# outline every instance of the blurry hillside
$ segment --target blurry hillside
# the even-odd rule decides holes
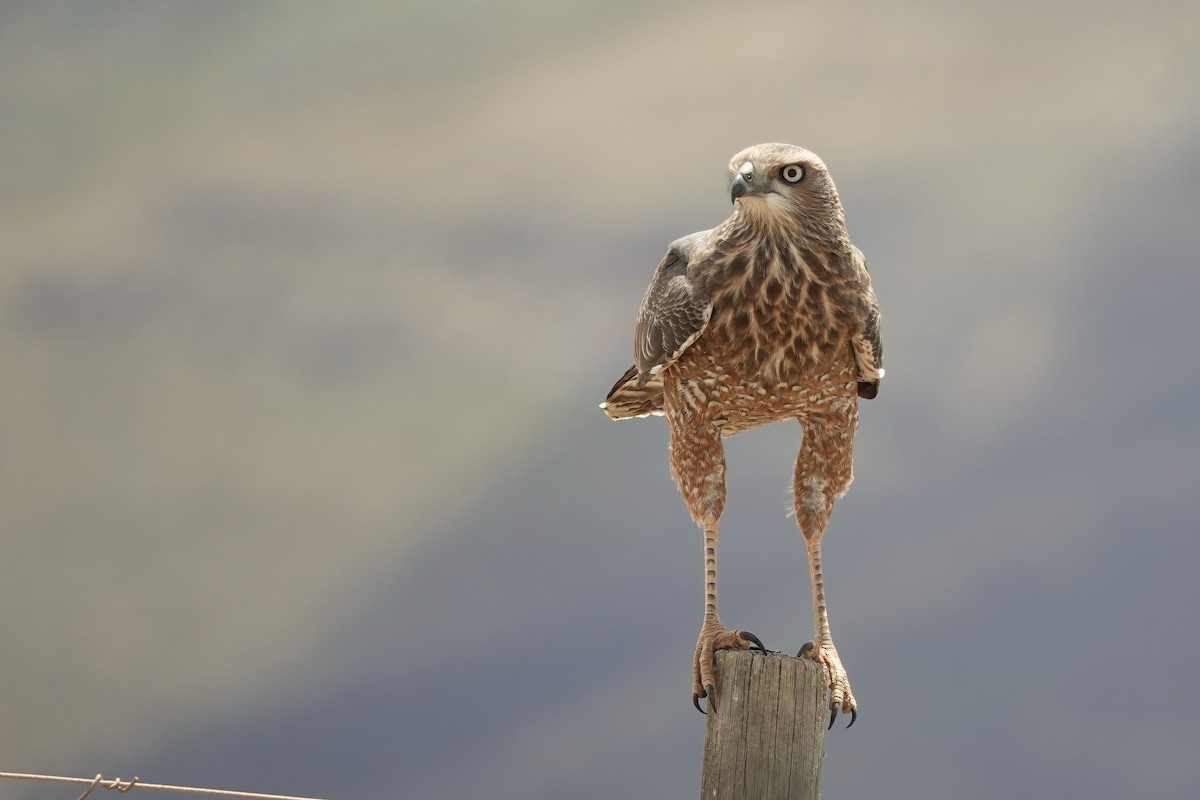
[[[666,430],[659,420],[612,424],[595,406],[630,362],[632,321],[643,290],[668,241],[725,218],[725,160],[755,141],[791,141],[819,152],[831,169],[883,305],[888,377],[878,400],[863,405],[854,488],[834,513],[825,554],[833,627],[863,711],[858,724],[827,739],[826,797],[998,798],[1013,796],[1192,798],[1200,795],[1198,511],[1200,358],[1195,307],[1200,251],[1200,8],[1193,3],[760,4],[591,2],[194,3],[11,3],[0,11],[0,366],[0,768],[353,798],[695,797],[704,725],[689,704],[689,663],[702,608],[701,543],[667,475]],[[729,440],[730,502],[722,536],[722,618],[788,650],[810,637],[802,540],[784,512],[799,428],[777,425]],[[64,787],[5,786],[3,797],[60,798]]]

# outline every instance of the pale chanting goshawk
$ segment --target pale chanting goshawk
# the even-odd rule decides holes
[[[719,620],[716,581],[718,528],[726,497],[723,437],[783,419],[798,419],[804,433],[793,477],[793,509],[807,548],[814,613],[814,637],[800,652],[824,664],[830,677],[830,726],[839,710],[857,720],[856,702],[830,632],[820,546],[834,502],[852,482],[852,448],[858,420],[858,398],[875,398],[883,375],[880,311],[862,253],[851,244],[837,191],[822,160],[807,149],[785,144],[760,144],[739,152],[729,161],[733,214],[717,227],[675,240],[659,265],[642,302],[635,327],[634,364],[616,384],[601,407],[615,420],[662,413],[670,429],[670,467],[691,516],[703,531],[705,554],[705,598],[703,622],[693,658],[693,702],[716,702],[714,650],[762,648],[757,636],[738,629],[727,630]]]

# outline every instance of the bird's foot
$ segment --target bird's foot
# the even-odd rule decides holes
[[[853,725],[857,718],[857,707],[846,672],[834,645],[830,642],[818,649],[814,648],[813,642],[808,642],[799,650],[798,657],[806,657],[824,664],[830,679],[830,707],[831,711],[829,725],[831,729],[839,711],[845,714],[849,714],[851,718],[847,728]]]
[[[754,634],[738,629],[726,630],[717,622],[704,624],[699,635],[694,656],[693,673],[693,704],[701,713],[705,713],[698,702],[702,698],[707,698],[710,708],[716,709],[715,683],[716,685],[714,651],[725,649],[749,649],[766,650],[761,642]]]

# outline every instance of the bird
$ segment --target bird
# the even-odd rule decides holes
[[[640,305],[634,329],[634,363],[615,384],[600,407],[615,420],[663,415],[669,428],[669,467],[691,517],[702,531],[705,557],[703,621],[693,657],[692,702],[701,713],[700,698],[716,709],[714,652],[723,649],[765,649],[755,634],[721,624],[717,599],[717,554],[720,522],[726,499],[724,437],[782,420],[798,420],[803,435],[792,478],[792,509],[806,547],[813,607],[813,638],[798,654],[823,664],[829,677],[830,728],[841,710],[855,723],[859,709],[830,631],[821,546],[835,500],[843,496],[853,480],[853,445],[858,423],[858,400],[876,398],[884,374],[880,310],[862,252],[851,243],[840,198],[825,163],[813,152],[791,144],[769,143],[746,148],[729,159],[731,215],[718,226],[673,241],[659,264]]]

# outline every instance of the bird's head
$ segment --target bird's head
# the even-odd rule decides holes
[[[824,219],[830,215],[841,216],[841,209],[836,190],[823,162],[815,153],[794,145],[771,143],[752,146],[736,154],[729,162],[731,200],[737,210],[750,217],[765,220],[785,217],[793,221],[800,221],[806,218]]]

